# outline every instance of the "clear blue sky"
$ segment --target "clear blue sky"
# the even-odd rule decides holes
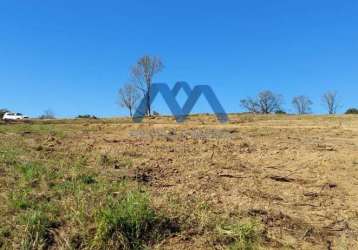
[[[127,112],[116,105],[117,90],[129,77],[129,69],[142,54],[159,55],[167,68],[154,80],[172,84],[182,79],[192,84],[211,84],[227,112],[240,111],[239,100],[266,88],[284,95],[286,110],[291,111],[291,100],[294,95],[303,94],[310,96],[315,103],[313,110],[318,113],[323,112],[320,97],[325,90],[337,90],[345,107],[358,106],[358,0],[335,1],[325,0],[253,0],[247,1],[171,0],[105,0],[101,1],[83,0],[0,0],[0,83],[1,89],[0,106],[32,116],[40,115],[47,108],[52,109],[57,116],[66,117],[89,113],[103,117],[123,115]],[[210,112],[209,107],[202,99],[194,112]],[[168,112],[160,99],[153,106],[160,112]]]

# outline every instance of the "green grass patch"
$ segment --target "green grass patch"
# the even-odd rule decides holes
[[[88,185],[97,183],[96,177],[92,175],[88,174],[79,174],[81,175],[77,176],[77,181],[82,182],[80,183],[86,184]]]
[[[95,249],[142,249],[152,242],[160,238],[165,234],[163,229],[165,228],[164,224],[169,225],[168,221],[167,221],[160,216],[151,208],[148,196],[147,194],[139,191],[133,191],[127,193],[122,199],[116,200],[110,200],[106,207],[100,210],[96,219],[97,229],[95,237],[92,244]]]
[[[42,165],[38,163],[32,162],[27,162],[25,163],[19,164],[17,165],[17,169],[24,179],[28,182],[35,182],[39,180],[46,172],[47,169]]]
[[[8,166],[16,165],[18,162],[18,156],[21,155],[22,152],[18,149],[12,148],[7,148],[3,147],[5,148],[0,148],[0,163],[4,164]]]
[[[59,128],[60,127],[53,124],[11,124],[9,125],[4,125],[0,126],[0,133],[13,133],[20,134],[25,133],[46,134],[50,134],[57,137],[62,138],[65,136],[65,132]]]
[[[58,227],[59,223],[41,210],[31,210],[23,215],[21,219],[21,223],[25,228],[25,233],[23,236],[21,243],[21,249],[27,250],[28,249],[46,249],[54,243],[54,236],[51,229]]]
[[[30,208],[34,208],[35,205],[33,199],[32,201],[30,193],[28,189],[23,189],[21,190],[16,192],[16,191],[11,192],[9,196],[10,199],[9,199],[11,207],[15,209],[25,210]]]

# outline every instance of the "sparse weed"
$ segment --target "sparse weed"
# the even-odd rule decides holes
[[[195,220],[194,223],[198,225],[197,226],[199,232],[203,232],[206,230],[210,230],[214,227],[216,223],[214,214],[210,210],[209,204],[206,202],[201,202],[201,204],[200,202],[194,211],[193,210],[194,220]]]
[[[92,184],[97,183],[96,179],[93,175],[85,174],[80,174],[82,175],[77,176],[77,181],[79,181],[84,184]]]
[[[13,148],[3,148],[1,149],[0,150],[0,163],[2,163],[9,166],[16,165],[18,161],[17,157],[19,156],[17,155],[21,155],[21,152],[18,151],[21,151]]]
[[[113,164],[114,160],[113,162],[113,159],[106,154],[102,154],[99,156],[99,160],[98,160],[100,165],[103,166],[108,166],[112,164]]]
[[[137,151],[129,150],[130,151],[125,151],[123,152],[123,156],[128,157],[135,158],[137,158],[143,155],[141,154]]]
[[[0,225],[0,249],[10,249],[10,246],[6,246],[10,244],[9,239],[11,236],[11,229],[7,226]]]
[[[114,168],[116,169],[125,168],[129,169],[133,167],[133,161],[131,159],[125,158],[120,160],[119,160],[115,163]]]
[[[6,237],[6,238],[10,236],[11,235],[11,231],[10,228],[3,226],[1,227],[0,228],[0,237]]]
[[[238,223],[222,225],[217,229],[219,234],[222,238],[223,241],[229,245],[229,249],[236,250],[253,250],[259,248],[260,239],[260,235],[258,227],[256,223],[252,221],[244,223]]]
[[[81,171],[83,167],[84,168],[88,163],[88,157],[85,155],[82,154],[78,156],[75,156],[75,159],[74,159],[72,164],[74,169],[78,171]]]
[[[107,154],[100,154],[98,162],[100,166],[103,166],[108,167],[108,166],[112,167],[116,169],[125,168],[130,168],[133,166],[133,162],[131,159],[127,158],[121,158],[113,157]]]

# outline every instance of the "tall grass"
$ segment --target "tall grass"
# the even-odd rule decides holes
[[[123,249],[139,249],[144,247],[146,240],[152,237],[151,230],[158,218],[154,210],[150,206],[147,194],[137,191],[127,193],[122,199],[115,201],[110,201],[108,205],[98,213],[97,224],[98,226],[93,245],[96,249],[116,248]]]
[[[49,216],[40,210],[32,210],[25,214],[22,219],[22,222],[25,227],[25,233],[21,242],[21,249],[25,250],[36,249],[45,249],[53,243],[54,239],[51,229],[57,226],[58,223],[50,218]]]

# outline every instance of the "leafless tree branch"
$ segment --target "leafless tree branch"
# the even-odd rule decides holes
[[[292,103],[293,107],[294,107],[298,114],[307,114],[311,113],[311,106],[313,103],[308,97],[301,95],[302,96],[297,96],[293,98]]]
[[[151,116],[151,103],[150,105],[151,98],[150,93],[153,81],[154,76],[163,70],[164,66],[160,58],[155,56],[151,56],[145,55],[139,59],[137,63],[132,67],[131,72],[131,77],[133,82],[138,89],[142,92],[143,96],[147,98],[147,114]]]
[[[258,113],[267,114],[275,112],[281,110],[282,101],[282,97],[279,95],[273,93],[273,92],[267,90],[259,93],[257,97],[255,99],[249,98],[241,100],[241,106],[248,111],[254,113]]]
[[[340,105],[337,95],[337,92],[333,91],[327,91],[322,97],[322,101],[323,103],[326,107],[329,114],[336,114],[338,109],[339,109]]]
[[[136,104],[140,98],[140,94],[139,94],[138,90],[134,84],[126,84],[120,88],[118,93],[119,95],[119,105],[128,109],[131,117],[133,116],[133,109],[134,109]]]

